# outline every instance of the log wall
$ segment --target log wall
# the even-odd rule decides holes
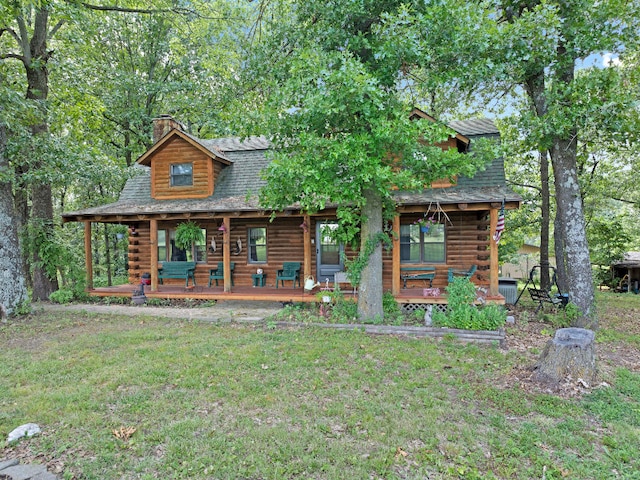
[[[252,275],[260,268],[267,274],[266,286],[275,286],[276,271],[282,267],[283,262],[294,261],[304,262],[304,233],[301,227],[302,216],[277,217],[272,223],[266,218],[247,219],[231,217],[230,244],[233,250],[238,239],[242,241],[242,251],[236,255],[231,255],[231,261],[235,262],[234,281],[236,286],[252,286]],[[442,288],[447,287],[447,278],[448,268],[466,270],[475,264],[479,269],[472,279],[482,285],[489,285],[489,242],[490,238],[488,212],[474,212],[449,212],[452,224],[446,224],[446,262],[428,265],[436,267],[436,277],[432,286]],[[129,235],[129,278],[131,283],[138,284],[142,273],[150,272],[150,243],[148,222],[141,221],[136,227],[136,236]],[[198,285],[208,285],[209,268],[215,268],[223,258],[223,234],[218,229],[222,219],[196,220],[199,225],[207,230],[207,263],[199,263],[196,268],[196,280]],[[267,263],[263,264],[248,263],[248,245],[247,236],[249,227],[267,227]],[[383,290],[392,290],[392,250],[383,250]],[[311,218],[309,227],[314,243],[311,247],[311,274],[316,279],[316,252],[315,237],[316,219]],[[178,221],[158,222],[158,229],[175,229]],[[418,215],[406,215],[401,218],[401,224],[411,223],[418,219]],[[212,236],[216,239],[217,252],[210,252],[209,247]],[[347,245],[344,250],[348,258],[352,258],[356,253]],[[183,284],[181,280],[164,279],[167,284]],[[304,283],[303,272],[301,268],[301,279]],[[288,283],[285,288],[291,288]]]
[[[201,151],[181,138],[176,137],[155,154],[151,168],[152,197],[156,199],[172,199],[203,198],[213,194],[213,186],[215,182],[213,160]],[[170,165],[176,163],[193,163],[193,184],[189,186],[170,186]]]
[[[262,219],[237,219],[231,217],[230,243],[232,251],[238,239],[242,242],[242,251],[236,255],[231,254],[231,262],[235,262],[234,283],[239,286],[252,286],[252,276],[260,267],[266,274],[267,286],[275,286],[276,271],[282,267],[284,261],[304,261],[303,231],[299,226],[301,222],[300,217],[283,217],[271,222],[266,217]],[[149,224],[141,221],[136,230],[137,236],[129,235],[129,281],[133,284],[139,284],[141,273],[150,272],[150,251]],[[209,269],[216,268],[219,262],[223,261],[223,234],[218,229],[222,219],[213,219],[209,221],[196,221],[201,227],[206,229],[207,258],[205,263],[198,263],[196,267],[196,281],[198,285],[208,285]],[[248,238],[247,238],[249,227],[267,227],[267,264],[249,263]],[[175,229],[178,222],[159,222],[158,229]],[[211,253],[209,247],[212,236],[216,239],[217,250]],[[164,284],[184,284],[183,280],[164,279]],[[315,249],[313,249],[312,269],[315,275]]]
[[[142,273],[150,272],[150,259],[151,255],[150,248],[150,228],[148,222],[139,222],[134,229],[130,228],[129,231],[128,257],[129,269],[129,283],[139,285]]]

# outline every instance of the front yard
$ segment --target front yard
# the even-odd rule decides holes
[[[309,327],[274,328],[273,321],[256,324],[222,324],[145,316],[143,307],[137,317],[89,313],[41,313],[0,325],[0,436],[3,440],[14,427],[31,421],[40,424],[43,435],[2,447],[0,457],[40,461],[64,478],[308,479],[345,479],[572,478],[577,479],[638,478],[640,434],[640,295],[598,295],[602,326],[597,335],[601,385],[583,385],[575,379],[554,392],[529,380],[531,365],[554,330],[557,317],[538,318],[519,310],[517,325],[507,326],[507,350],[459,344],[449,337],[441,341],[393,336],[371,336],[358,331],[338,331]]]

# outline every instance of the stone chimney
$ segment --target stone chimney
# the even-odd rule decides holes
[[[177,129],[182,130],[182,125],[177,121],[170,115],[166,114],[163,114],[158,117],[153,119],[153,142],[154,144],[162,138],[173,128]]]

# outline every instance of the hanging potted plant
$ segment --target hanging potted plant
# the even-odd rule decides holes
[[[178,224],[175,233],[175,245],[182,250],[190,250],[193,244],[197,242],[200,243],[204,242],[204,238],[201,227],[193,221],[189,221]]]
[[[415,221],[414,224],[415,224],[419,225],[420,229],[423,233],[428,233],[431,226],[435,223],[436,223],[434,219],[431,217],[427,218],[426,216]]]

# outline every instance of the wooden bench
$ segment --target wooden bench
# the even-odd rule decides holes
[[[209,280],[208,287],[212,287],[211,286],[214,279],[217,287],[218,285],[218,280],[224,280],[224,262],[218,262],[218,267],[214,269],[210,269],[209,274]],[[231,285],[234,286],[234,276],[235,262],[230,262],[231,280]]]
[[[429,287],[432,288],[432,282],[435,277],[436,273],[435,267],[401,267],[400,270],[401,274],[400,277],[403,281],[403,288],[407,288],[407,280],[413,280],[411,279],[429,281]]]
[[[162,267],[158,269],[158,277],[160,284],[163,284],[163,279],[185,279],[185,286],[189,286],[189,279],[191,278],[194,286],[196,285],[195,274],[195,270],[196,262],[176,261],[172,262],[162,262]]]

